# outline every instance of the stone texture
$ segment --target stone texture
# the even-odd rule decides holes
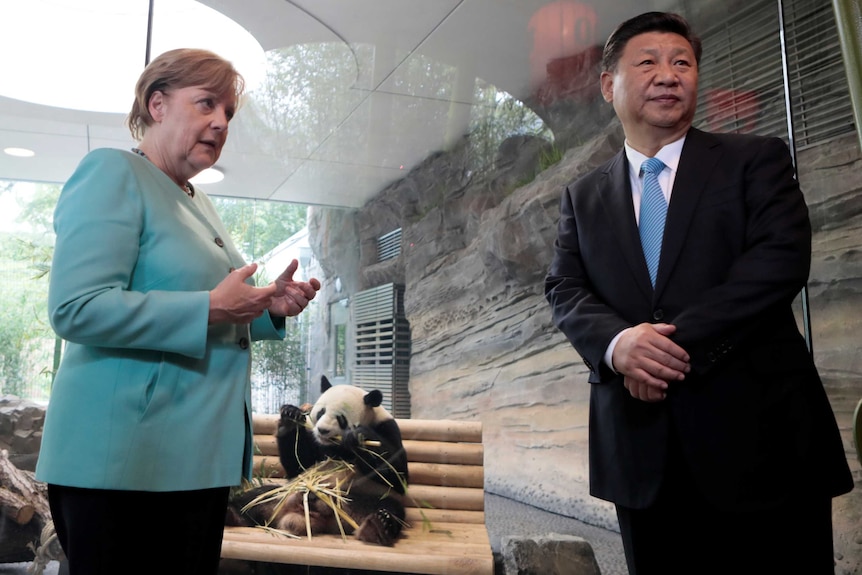
[[[40,447],[45,414],[44,407],[11,395],[0,396],[0,450],[8,451],[10,460],[17,468],[33,471]]]
[[[503,537],[502,542],[502,551],[504,566],[504,575],[600,575],[600,570],[591,546],[587,541],[579,537],[560,534],[548,534],[535,537]]]

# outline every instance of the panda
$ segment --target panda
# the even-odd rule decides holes
[[[290,481],[306,473],[332,473],[330,484],[338,483],[346,493],[341,507],[359,526],[354,535],[358,540],[368,543],[390,546],[398,539],[405,522],[404,498],[408,479],[408,467],[400,430],[394,417],[381,405],[382,395],[379,390],[365,391],[353,385],[332,385],[323,375],[320,398],[310,409],[287,404],[282,406],[276,436],[280,461]],[[312,533],[352,533],[351,525],[339,520],[331,506],[311,493],[292,492],[282,499],[245,507],[254,499],[279,485],[264,485],[235,495],[229,506],[226,524],[243,526],[266,525],[297,535],[304,535],[309,525]],[[349,472],[337,462],[351,463]]]

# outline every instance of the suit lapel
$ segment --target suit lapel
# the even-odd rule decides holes
[[[703,192],[706,188],[721,154],[721,149],[718,141],[705,132],[692,128],[688,133],[683,147],[668,209],[665,231],[663,239],[661,256],[656,283],[656,294],[662,290],[679,256],[689,232],[692,216]]]
[[[614,236],[619,239],[621,250],[628,268],[634,276],[637,284],[647,299],[652,300],[653,291],[641,244],[634,212],[628,162],[623,148],[608,165],[599,184],[598,193],[608,214],[608,220],[614,231]]]

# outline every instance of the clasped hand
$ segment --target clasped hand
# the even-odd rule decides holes
[[[308,304],[315,296],[321,285],[317,279],[313,278],[306,282],[294,280],[293,275],[298,267],[298,261],[294,259],[276,280],[264,287],[256,287],[245,282],[257,271],[258,265],[253,262],[233,271],[210,292],[210,305],[209,324],[222,323],[247,324],[267,311],[276,316],[295,316],[302,312]]]
[[[669,336],[675,332],[676,327],[670,324],[658,324],[642,323],[623,332],[614,348],[612,361],[617,372],[624,374],[624,385],[632,397],[649,402],[655,402],[665,399],[669,381],[681,381],[690,370],[689,355],[684,349],[672,341]]]

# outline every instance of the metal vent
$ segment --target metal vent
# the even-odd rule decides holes
[[[378,238],[378,263],[399,256],[401,252],[401,247],[402,229],[399,228]]]
[[[353,299],[353,308],[356,326],[355,365],[353,372],[354,383],[366,390],[379,389],[384,395],[383,406],[398,418],[410,418],[410,400],[408,383],[411,345],[409,325],[404,314],[403,297],[405,287],[394,284],[387,284],[358,293]]]

